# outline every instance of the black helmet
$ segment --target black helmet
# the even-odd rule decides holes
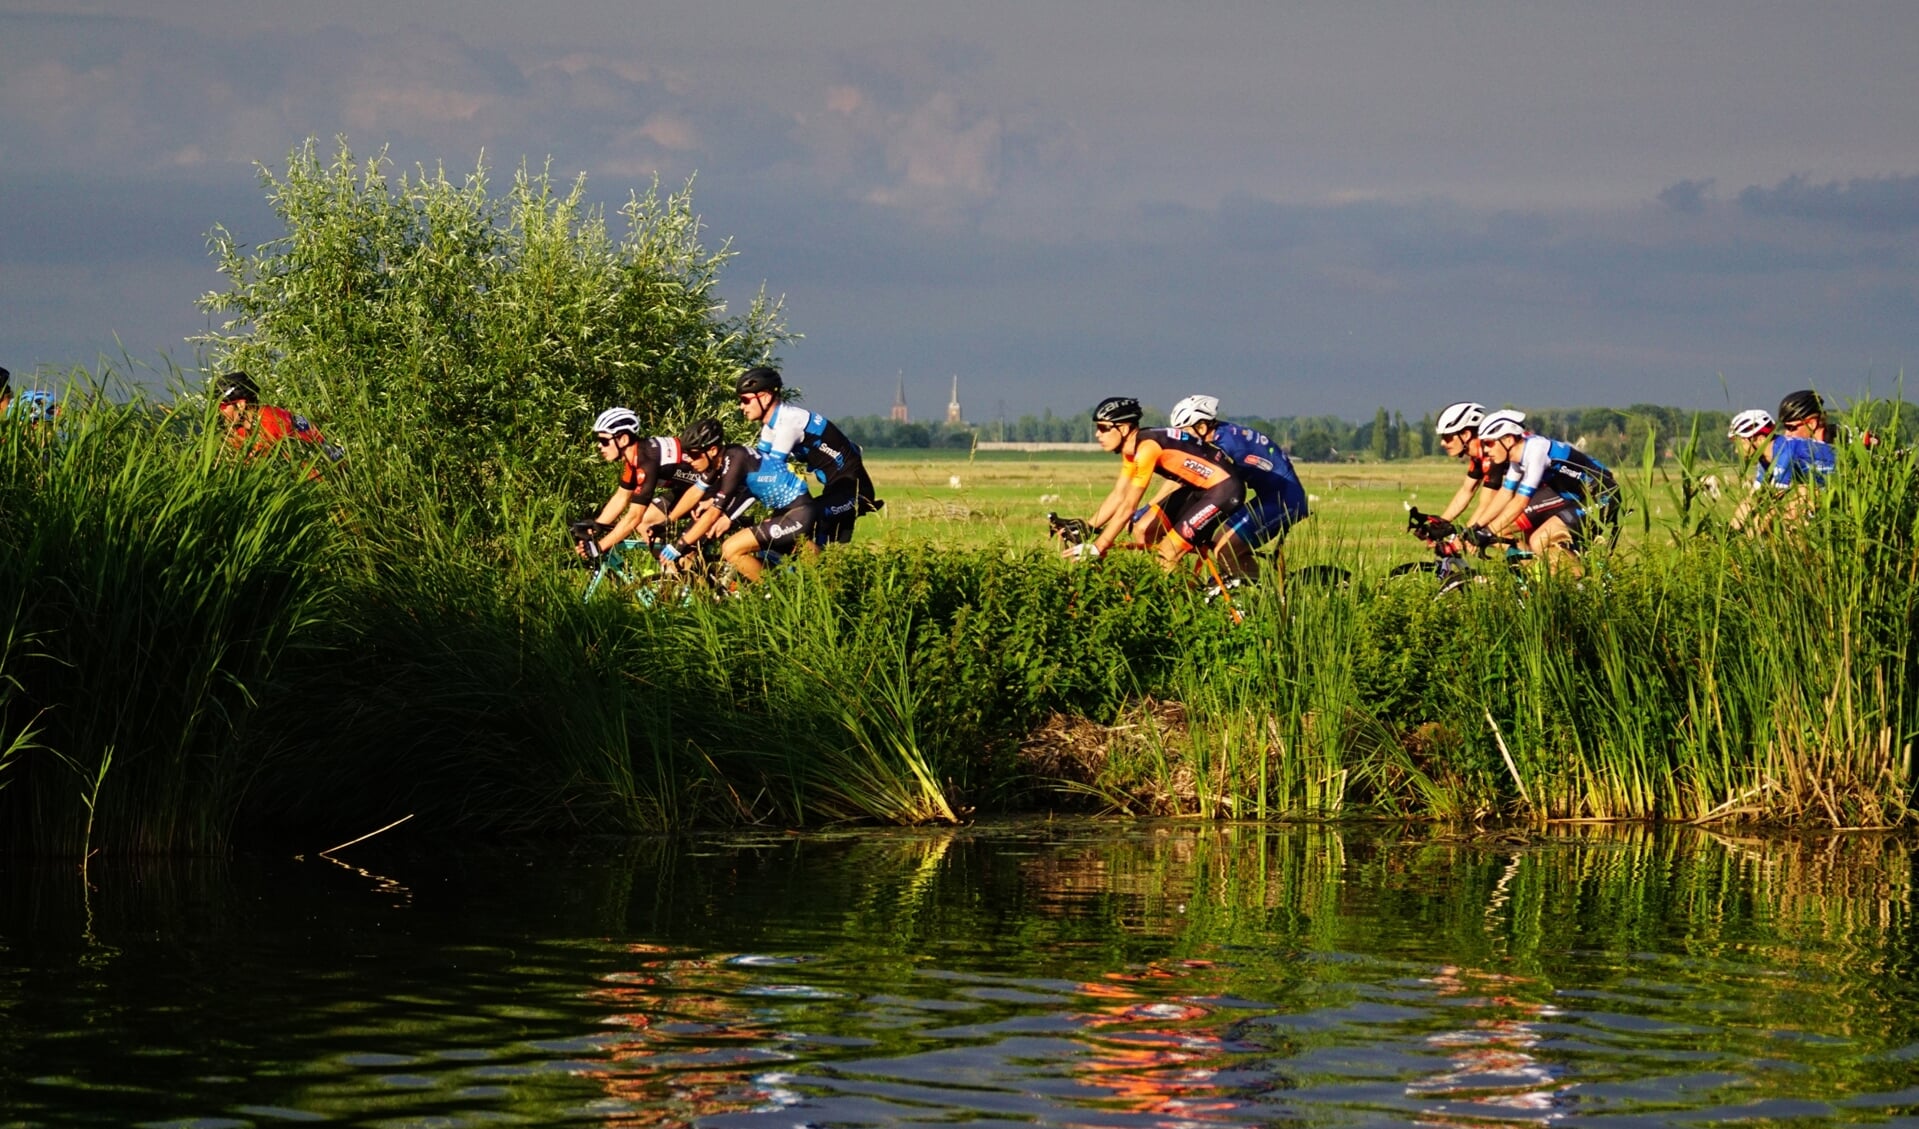
[[[1815,391],[1808,389],[1790,393],[1780,401],[1776,418],[1782,425],[1790,425],[1814,416],[1824,416],[1823,403]]]
[[[1096,422],[1123,423],[1137,423],[1141,420],[1143,413],[1139,400],[1129,397],[1110,397],[1101,401],[1094,410],[1093,417]]]
[[[778,370],[764,366],[755,366],[742,373],[736,380],[736,394],[744,395],[762,392],[778,392],[783,386],[783,378]]]
[[[222,404],[238,399],[255,400],[259,397],[257,387],[251,377],[244,371],[233,371],[222,376],[216,383],[218,391],[217,399]]]
[[[678,439],[683,450],[688,453],[699,452],[722,444],[724,440],[722,425],[717,419],[706,418],[695,421]]]

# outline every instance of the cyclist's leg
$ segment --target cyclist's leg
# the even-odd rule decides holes
[[[859,501],[854,478],[840,478],[827,486],[817,500],[816,504],[819,515],[812,530],[812,543],[821,549],[830,543],[851,543]]]
[[[813,527],[817,513],[814,498],[804,497],[760,523],[731,535],[721,549],[724,558],[747,582],[757,581],[765,570],[758,554],[768,550],[781,554],[793,552]]]
[[[721,554],[724,564],[732,568],[748,581],[757,581],[762,571],[762,566],[756,556],[762,547],[756,533],[757,527],[749,527],[731,533],[721,545]]]
[[[1158,544],[1171,526],[1168,516],[1188,493],[1189,489],[1183,487],[1171,494],[1158,505],[1145,505],[1136,510],[1130,523],[1130,529],[1135,539],[1146,546],[1153,546]]]
[[[1293,517],[1279,497],[1254,497],[1247,499],[1244,505],[1223,522],[1225,531],[1215,544],[1216,557],[1222,570],[1229,574],[1255,578],[1259,572],[1255,552],[1271,541],[1281,540]],[[1283,550],[1275,546],[1275,566],[1283,580],[1284,570]],[[1226,543],[1229,534],[1233,543]]]
[[[1584,509],[1580,497],[1542,489],[1518,517],[1517,525],[1525,535],[1525,546],[1552,571],[1567,568],[1575,578],[1584,574],[1576,555],[1581,543],[1580,535],[1584,525]]]
[[[1171,527],[1160,542],[1159,553],[1163,567],[1172,570],[1182,556],[1196,545],[1208,544],[1221,525],[1241,508],[1242,491],[1238,483],[1230,480],[1205,489],[1184,488],[1168,498],[1164,517]]]
[[[654,532],[666,524],[668,512],[655,500],[648,504],[632,534],[633,538],[643,542],[650,542],[655,540]]]

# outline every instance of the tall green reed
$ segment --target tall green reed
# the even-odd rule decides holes
[[[0,797],[2,835],[10,845],[79,852],[83,843],[116,851],[203,851],[221,845],[252,774],[237,738],[280,660],[326,599],[330,586],[327,488],[279,458],[243,459],[215,434],[173,435],[160,413],[143,403],[110,404],[74,388],[58,427],[7,420],[0,442],[0,526],[12,549],[0,565],[0,587],[15,597],[9,637],[28,645],[8,648],[6,676],[14,690],[5,703],[8,732],[34,731],[36,749],[14,754],[14,786]]]

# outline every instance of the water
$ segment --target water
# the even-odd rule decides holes
[[[1084,1126],[1919,1123],[1919,1005],[1910,849],[1889,839],[1743,840],[1639,831],[1453,840],[1435,831],[1076,823],[932,831],[740,836],[545,852],[484,851],[449,859],[361,847],[351,868],[308,858],[162,864],[97,863],[91,892],[67,865],[0,871],[0,1125],[276,1126],[316,1121],[381,1127],[576,1123],[615,1126],[1079,1125]]]

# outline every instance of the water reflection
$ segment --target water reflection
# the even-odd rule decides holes
[[[1563,1069],[1533,1054],[1547,1038],[1542,1024],[1564,1014],[1558,1008],[1503,992],[1538,990],[1539,986],[1516,978],[1446,966],[1428,982],[1470,1017],[1465,1026],[1428,1035],[1425,1043],[1449,1056],[1445,1070],[1411,1081],[1406,1092],[1423,1103],[1422,1125],[1517,1125],[1542,1124],[1562,1117],[1571,1103]]]
[[[95,865],[89,897],[66,868],[12,868],[0,890],[0,1104],[6,1124],[269,1124],[320,1117],[364,1124],[586,1123],[613,1126],[878,1125],[1010,1120],[1091,1127],[1322,1124],[1533,1125],[1694,1118],[1886,1122],[1919,1114],[1911,851],[1884,837],[1773,840],[1588,828],[1548,839],[1470,839],[1429,830],[1083,823],[919,833],[892,831],[660,841],[556,854],[491,853],[451,859],[377,853],[352,872],[321,864]]]

